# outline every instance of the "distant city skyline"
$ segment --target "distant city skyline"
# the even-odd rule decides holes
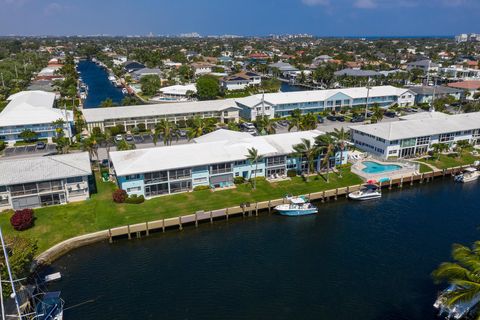
[[[235,2],[226,0],[180,0],[172,1],[124,0],[84,1],[62,0],[0,0],[0,35],[142,35],[176,35],[196,32],[203,36],[214,35],[263,36],[271,34],[296,34],[303,33],[318,36],[439,36],[451,36],[462,33],[480,32],[478,22],[480,18],[480,1],[476,0],[259,0],[244,0]]]

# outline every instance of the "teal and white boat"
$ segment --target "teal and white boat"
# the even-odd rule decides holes
[[[285,199],[289,202],[285,204],[279,205],[274,208],[279,214],[287,216],[298,216],[314,214],[318,213],[318,208],[312,204],[307,201],[309,200],[304,197],[295,197],[287,196]]]

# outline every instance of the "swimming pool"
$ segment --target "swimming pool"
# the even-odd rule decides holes
[[[376,162],[370,161],[365,161],[361,163],[366,166],[362,170],[363,172],[372,174],[388,172],[394,171],[398,170],[402,168],[400,165],[384,165]]]

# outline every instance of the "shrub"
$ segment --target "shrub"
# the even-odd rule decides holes
[[[0,151],[2,151],[6,148],[6,144],[5,141],[0,141]]]
[[[210,186],[206,185],[202,185],[194,187],[194,189],[192,190],[196,191],[209,190],[210,188]]]
[[[14,229],[18,231],[22,231],[30,228],[33,226],[34,218],[34,213],[32,209],[24,209],[22,210],[16,210],[15,212],[10,219],[11,224]]]
[[[126,191],[121,189],[118,189],[113,192],[113,201],[117,203],[124,203],[128,196]]]
[[[296,170],[288,170],[287,173],[287,177],[291,177],[290,178],[298,176],[297,175],[297,174]]]
[[[145,199],[143,195],[138,196],[135,194],[133,194],[125,199],[125,203],[134,204],[140,204],[144,202],[145,200]]]
[[[241,176],[237,177],[235,177],[234,180],[234,184],[241,184],[245,183],[245,178]]]

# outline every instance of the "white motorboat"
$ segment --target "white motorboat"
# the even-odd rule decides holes
[[[374,199],[381,198],[381,190],[377,185],[373,184],[368,184],[363,186],[360,190],[353,192],[349,193],[348,196],[350,199],[359,201],[370,200]]]
[[[279,214],[287,216],[298,216],[314,214],[318,213],[318,208],[312,204],[308,202],[308,199],[301,197],[294,197],[288,196],[284,198],[289,202],[286,204],[279,205],[274,208]]]
[[[462,173],[455,176],[455,181],[458,182],[464,183],[476,181],[480,177],[480,173],[477,169],[472,167],[469,167],[465,169],[464,170]]]

